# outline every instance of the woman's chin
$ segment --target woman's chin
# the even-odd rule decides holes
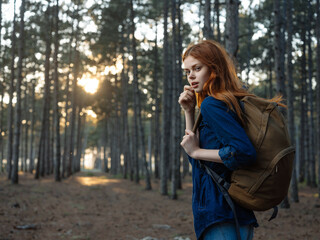
[[[202,91],[202,89],[195,88],[194,91],[197,93],[201,93]]]

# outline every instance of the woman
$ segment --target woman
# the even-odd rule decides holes
[[[185,113],[186,125],[185,135],[182,140],[181,145],[189,156],[193,174],[193,197],[192,203],[194,219],[194,225],[197,238],[206,240],[213,239],[237,239],[233,213],[220,191],[205,170],[200,165],[198,159],[225,179],[229,180],[232,171],[255,162],[256,158],[256,152],[242,127],[241,109],[238,102],[240,98],[250,94],[245,90],[237,77],[234,65],[223,47],[214,41],[205,40],[197,44],[190,45],[182,56],[185,71],[190,85],[185,87],[179,98],[179,102]],[[241,239],[253,239],[253,228],[258,226],[254,213],[235,204],[236,211],[240,227]],[[196,103],[201,110],[202,118],[197,136],[191,130],[194,124],[194,116]]]

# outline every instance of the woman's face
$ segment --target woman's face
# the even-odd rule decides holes
[[[189,56],[183,61],[184,66],[184,70],[187,76],[188,81],[190,85],[194,90],[195,92],[200,93],[203,89],[203,87],[205,83],[209,78],[210,74],[208,67],[195,58],[191,56]]]

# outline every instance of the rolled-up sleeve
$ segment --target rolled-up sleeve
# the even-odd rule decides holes
[[[247,166],[252,164],[256,159],[256,152],[251,142],[245,132],[243,128],[238,121],[236,115],[232,111],[228,109],[227,105],[223,102],[216,99],[212,97],[208,97],[201,103],[201,111],[204,121],[206,121],[208,125],[217,136],[222,146],[219,150],[219,155],[223,162],[225,166],[231,170],[235,170],[241,167]]]

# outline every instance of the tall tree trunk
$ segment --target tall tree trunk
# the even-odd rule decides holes
[[[311,30],[311,26],[313,18],[313,15],[311,7],[311,0],[308,0],[308,23],[310,23],[311,24],[307,24],[308,38],[307,42],[308,46],[308,81],[307,100],[308,132],[309,132],[308,136],[309,142],[308,146],[309,146],[308,156],[309,162],[309,169],[308,169],[310,173],[309,176],[310,176],[309,180],[308,185],[312,187],[316,187],[316,181],[315,160],[314,147],[315,143],[314,138],[315,137],[314,132],[314,122],[313,118],[314,114],[313,107],[313,91],[312,87],[313,69],[313,64],[311,43],[312,39]]]
[[[24,31],[24,27],[25,23],[24,24],[25,4],[25,0],[21,0],[20,15],[20,24],[19,45],[18,52],[19,56],[18,67],[18,75],[16,87],[16,96],[17,100],[15,110],[15,116],[14,133],[13,156],[12,160],[13,158],[12,179],[11,177],[12,183],[17,184],[19,180],[18,177],[19,150],[20,144],[20,140],[21,118],[21,87],[23,75],[22,77],[23,66],[24,50],[25,41],[24,37],[25,35]]]
[[[320,199],[320,5],[319,0],[316,0],[316,12],[317,16],[316,21],[316,38],[317,42],[316,53],[316,71],[317,91],[317,125],[318,129],[317,134],[318,138],[317,139],[317,145],[316,150],[317,148],[318,166],[318,195]]]
[[[181,0],[178,0],[177,12],[178,23],[177,30],[177,34],[178,38],[177,45],[178,56],[177,75],[178,76],[176,97],[179,98],[179,93],[183,88],[183,77],[182,70],[180,66],[182,66],[182,60],[180,56],[182,56],[182,43],[181,28],[182,24],[181,13]],[[182,127],[181,109],[180,104],[179,105],[177,100],[176,102],[177,112],[176,110],[177,117],[176,115],[178,125],[177,126],[177,130],[176,128],[178,138],[176,143],[177,145],[178,151],[177,156],[178,160],[177,164],[178,184],[177,182],[178,188],[178,189],[182,189],[182,180],[180,168],[181,168],[181,152],[182,154],[180,143],[182,135],[181,131]]]
[[[0,149],[1,153],[0,158],[0,172],[2,172],[4,171],[3,164],[4,153],[4,149],[3,145],[4,145],[2,133],[3,133],[3,117],[4,113],[3,104],[3,100],[4,96],[5,88],[3,84],[1,84],[1,94],[0,111]],[[3,78],[5,82],[4,72],[1,73],[3,73]],[[0,69],[0,73],[2,70],[3,69]],[[0,10],[1,12],[1,8]],[[1,55],[1,51],[0,53]]]
[[[0,160],[0,172],[3,172],[3,138],[2,134],[3,130],[3,111],[4,113],[3,106],[3,100],[5,89],[4,85],[5,79],[4,74],[3,67],[1,67],[0,68],[0,77],[2,74],[3,82],[0,86],[1,95],[0,110],[0,153],[1,151]],[[3,62],[2,47],[1,43],[2,45],[1,39],[2,41],[2,33],[1,35],[2,29],[2,0],[0,0],[0,53],[1,64],[2,66],[4,65]]]
[[[199,36],[198,34],[199,39],[197,40],[201,40],[202,39],[204,34],[203,33],[202,28],[201,30],[202,23],[202,19],[204,14],[203,13],[203,3],[202,1],[204,0],[199,0],[199,11],[198,20]],[[169,2],[168,3],[169,5]]]
[[[141,144],[141,148],[142,160],[145,167],[146,181],[146,190],[150,190],[152,189],[151,184],[150,175],[146,158],[146,154],[144,136],[144,131],[142,123],[141,114],[140,93],[139,93],[138,72],[137,54],[136,49],[136,41],[134,36],[135,30],[134,17],[133,0],[130,1],[131,15],[131,25],[132,43],[133,65],[133,81],[135,96],[136,101],[135,114],[135,118],[137,118],[138,129],[139,133],[139,140]]]
[[[287,103],[288,109],[287,113],[289,133],[290,133],[291,144],[295,144],[295,135],[294,112],[294,89],[293,74],[292,51],[292,0],[287,0],[287,9],[286,13],[287,21],[286,20],[287,26],[287,45],[286,43],[287,51],[287,72],[286,76],[287,82]],[[299,202],[298,189],[296,169],[296,165],[294,162],[293,166],[294,166],[292,175],[291,186],[291,197],[294,202]],[[295,157],[295,163],[297,158]]]
[[[46,169],[46,174],[49,175],[53,174],[54,172],[54,154],[55,130],[55,122],[56,117],[55,116],[54,103],[51,105],[53,109],[52,110],[52,115],[50,110],[50,117],[51,127],[48,132],[49,134],[49,152],[48,164],[49,168]],[[54,96],[50,96],[50,102],[51,102],[51,98]]]
[[[138,135],[137,118],[135,116],[133,119],[134,121],[132,127],[132,148],[133,158],[132,156],[133,164],[133,172],[135,172],[134,178],[134,182],[139,183],[140,179],[139,170],[140,172],[139,161],[139,157],[138,150],[139,146]],[[137,101],[135,99],[135,94],[133,94],[133,101]],[[133,107],[135,108],[135,103]]]
[[[23,141],[24,131],[24,127],[22,123],[22,120],[21,122],[20,132],[19,147],[19,156],[18,165],[20,165],[20,170],[18,166],[18,172],[20,171],[24,171],[25,167],[24,158],[24,146]],[[21,116],[21,120],[24,118],[23,113],[20,114],[22,114]],[[22,99],[21,102],[23,101]]]
[[[72,91],[71,108],[72,108],[70,124],[70,136],[69,151],[68,155],[67,172],[67,177],[69,177],[72,173],[72,169],[74,157],[74,152],[75,138],[74,133],[75,135],[75,127],[76,113],[77,85],[77,80],[79,72],[80,58],[80,54],[78,50],[79,29],[79,21],[80,23],[79,16],[79,2],[78,0],[77,11],[76,9],[77,13],[76,15],[78,19],[77,20],[77,26],[75,35],[75,48],[74,69],[74,73],[72,87]]]
[[[108,145],[108,123],[107,121],[103,121],[103,136],[102,140],[103,148],[104,167],[104,172],[109,172],[108,163],[107,147]]]
[[[172,155],[171,153],[172,158],[171,187],[171,199],[177,199],[177,173],[176,175],[177,167],[177,162],[179,159],[179,155],[177,156],[178,152],[178,148],[176,143],[179,142],[177,134],[178,134],[177,130],[177,123],[178,119],[176,118],[177,114],[176,113],[178,110],[176,106],[177,100],[177,95],[178,91],[176,71],[177,71],[177,61],[176,52],[177,54],[176,39],[176,1],[172,0],[171,10],[172,24],[172,56],[171,54],[173,64],[172,65],[173,70],[172,73],[172,98],[171,107],[172,105],[171,123],[172,141]]]
[[[65,117],[64,136],[64,146],[62,164],[62,175],[61,173],[62,178],[65,178],[65,175],[67,171],[67,160],[69,156],[69,149],[70,145],[68,143],[70,130],[69,132],[69,118],[68,120],[69,114],[68,115],[69,108],[70,94],[69,90],[70,86],[70,78],[71,70],[70,72],[71,67],[72,57],[72,47],[73,39],[74,35],[73,20],[71,26],[72,26],[72,30],[71,37],[68,50],[68,62],[69,70],[67,74],[65,92]]]
[[[55,172],[55,181],[60,181],[61,179],[60,173],[61,153],[60,131],[60,117],[59,104],[58,106],[59,100],[59,82],[58,67],[58,63],[59,41],[59,0],[56,0],[55,17],[55,30],[54,51],[54,100],[55,122],[55,148],[56,146],[55,153]]]
[[[25,90],[24,110],[25,112],[25,134],[24,140],[25,138],[24,147],[24,163],[25,167],[24,168],[24,172],[27,172],[28,167],[27,166],[28,151],[28,147],[29,141],[28,142],[29,134],[29,105],[28,107],[29,103],[28,88],[28,83],[26,83]],[[30,164],[30,159],[29,161],[29,166]]]
[[[282,9],[281,5],[280,0],[274,0],[274,52],[276,80],[277,94],[281,95],[286,99],[285,83],[284,64],[284,51],[283,46],[284,46],[283,42],[284,38],[282,30],[283,26],[283,22],[282,20],[283,18],[281,9]]]
[[[268,54],[269,56],[268,63],[269,79],[268,84],[269,82],[268,91],[268,97],[271,98],[274,96],[273,78],[273,71],[274,63],[272,61],[272,57],[273,59],[274,52],[271,46],[268,49]],[[269,40],[271,37],[271,33],[268,34]]]
[[[74,77],[72,85],[72,93],[71,110],[72,108],[70,123],[70,137],[68,158],[67,167],[67,177],[71,176],[73,172],[73,168],[72,170],[73,165],[74,157],[75,133],[75,129],[76,109],[76,104],[77,84],[78,69],[79,59],[79,54],[80,54],[76,49],[75,56],[76,54],[75,60],[75,64]]]
[[[124,167],[123,176],[126,180],[127,177],[129,165],[130,157],[129,138],[128,117],[128,93],[129,95],[128,88],[128,79],[125,66],[125,42],[123,34],[121,34],[121,45],[123,68],[121,74],[121,80],[122,100],[121,111],[122,121],[122,125],[123,133],[122,137],[124,144],[124,150],[123,154],[124,158]]]
[[[13,141],[13,103],[12,105],[13,98],[14,88],[15,70],[15,65],[14,61],[15,57],[16,41],[16,0],[14,0],[14,4],[13,23],[13,28],[11,40],[11,52],[12,50],[11,59],[11,77],[9,91],[9,95],[8,114],[7,127],[8,131],[7,150],[7,165],[8,179],[11,179],[12,169],[12,161]]]
[[[285,60],[284,53],[285,55],[284,50],[283,46],[284,46],[283,23],[284,16],[282,15],[283,13],[281,4],[281,0],[274,0],[273,4],[274,8],[274,51],[276,79],[277,93],[278,95],[282,95],[286,99],[285,83],[284,64],[284,58]],[[282,209],[283,208],[290,208],[290,203],[289,205],[288,197],[285,197],[281,204]],[[283,108],[282,110],[285,115],[285,111]]]
[[[134,131],[131,127],[131,134],[129,131],[129,137],[131,140],[129,142],[130,151],[131,155],[129,162],[129,176],[131,181],[134,181],[134,166],[135,162],[136,154],[133,143],[134,139]]]
[[[156,179],[159,179],[160,175],[159,174],[159,155],[160,141],[159,136],[161,136],[160,130],[159,125],[160,127],[160,102],[161,100],[159,95],[159,91],[158,66],[158,58],[159,60],[158,53],[158,45],[157,38],[158,34],[157,29],[157,21],[156,24],[156,34],[155,38],[154,57],[154,67],[153,76],[154,84],[155,104],[154,127],[154,141],[153,139],[154,145],[154,160],[155,168],[154,175]]]
[[[36,168],[36,173],[35,177],[37,180],[40,176],[44,176],[47,172],[49,167],[49,146],[50,140],[49,136],[50,126],[50,84],[51,86],[50,77],[50,64],[51,46],[52,40],[51,21],[51,17],[50,2],[48,2],[48,6],[46,12],[45,11],[47,22],[48,32],[45,40],[46,44],[45,57],[45,70],[44,103],[43,107],[41,133],[39,148],[39,153],[38,160]]]
[[[300,150],[299,163],[300,161],[299,167],[300,165],[299,172],[299,181],[302,182],[306,179],[306,173],[307,165],[305,153],[306,134],[305,132],[306,120],[306,116],[305,112],[306,112],[305,106],[306,90],[306,31],[304,27],[302,30],[302,34],[301,39],[303,43],[302,49],[301,66],[301,83],[300,110]]]
[[[251,55],[251,42],[253,33],[252,30],[252,1],[254,0],[250,0],[249,4],[248,15],[248,31],[247,48],[247,66],[246,64],[247,72],[246,85],[248,85],[250,77],[250,71],[251,63],[250,65]]]
[[[81,155],[82,141],[83,131],[85,118],[82,112],[82,104],[80,99],[78,115],[77,118],[78,118],[77,131],[77,144],[76,146],[77,148],[75,162],[75,172],[79,172],[80,170]],[[101,160],[101,155],[100,158]]]
[[[216,20],[217,32],[217,36],[216,38],[218,42],[221,42],[221,37],[220,22],[220,2],[219,0],[215,0],[215,4]]]
[[[225,43],[226,49],[230,56],[236,59],[239,46],[238,45],[239,26],[238,28],[239,21],[238,15],[239,1],[237,0],[226,0],[226,14],[225,39]]]
[[[161,143],[160,166],[160,191],[162,195],[168,195],[168,191],[167,180],[168,179],[167,172],[167,162],[169,158],[169,153],[170,145],[169,147],[170,131],[170,113],[169,115],[170,108],[168,100],[169,100],[169,87],[168,68],[169,70],[168,61],[168,34],[167,30],[168,18],[168,0],[164,0],[164,7],[163,11],[164,15],[164,27],[163,60],[163,82],[162,105],[162,124]]]
[[[205,0],[204,13],[204,28],[203,33],[204,31],[204,37],[207,39],[213,39],[213,30],[211,26],[211,0]]]
[[[30,142],[29,159],[29,172],[32,173],[33,173],[34,167],[34,137],[35,119],[35,87],[36,83],[35,80],[32,80],[32,92],[31,107],[32,111],[31,112],[31,133]]]

